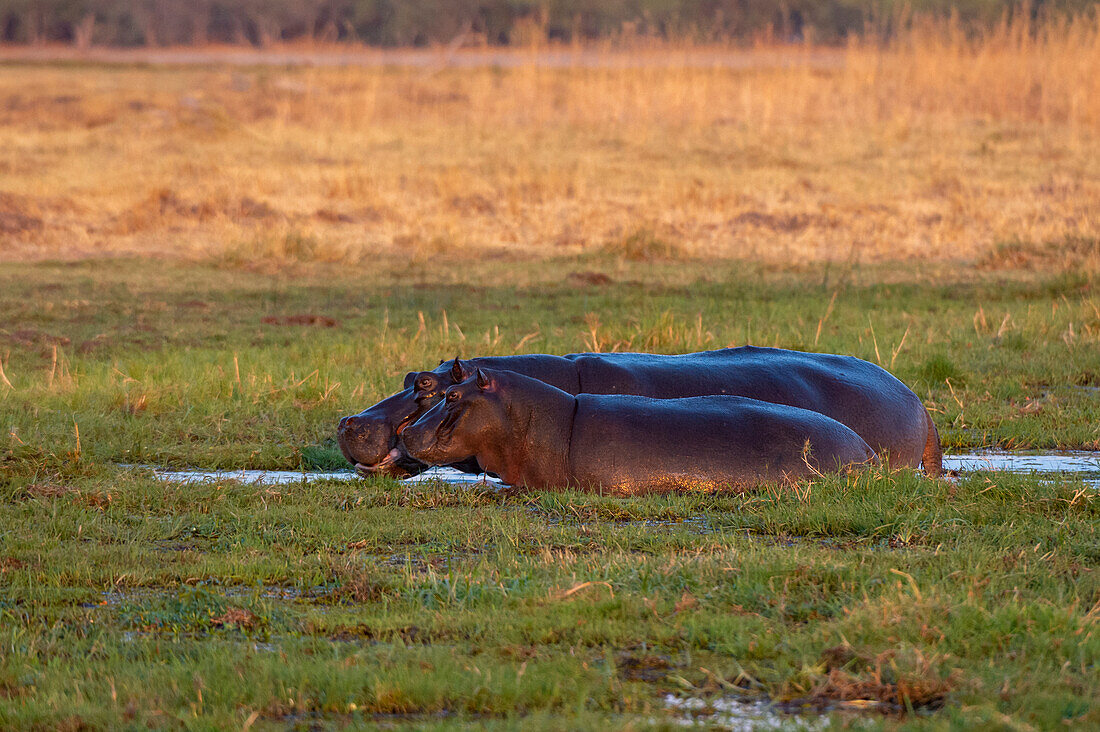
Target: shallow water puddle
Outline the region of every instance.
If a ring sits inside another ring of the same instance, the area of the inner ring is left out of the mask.
[[[751,732],[762,730],[820,730],[829,726],[830,721],[827,717],[819,715],[810,716],[785,712],[766,701],[761,700],[747,701],[729,698],[721,698],[705,701],[699,698],[681,698],[669,693],[664,700],[666,710],[674,714],[673,722],[681,726],[699,726],[707,728]]]
[[[965,454],[943,455],[943,466],[946,471],[968,472],[983,471],[1061,475],[1079,478],[1092,487],[1100,488],[1100,452],[1086,451],[1062,451],[1042,453],[1032,453],[989,450]]]
[[[1053,473],[1100,473],[1100,452],[1078,451],[1071,451],[1044,453],[1028,453],[997,451],[992,450],[967,454],[943,455],[943,467],[947,470],[970,471],[988,470],[993,471]]]
[[[134,465],[125,467],[147,469],[152,470],[154,477],[170,482],[191,483],[200,483],[210,481],[233,480],[247,484],[280,485],[305,482],[309,483],[332,480],[351,480],[358,477],[354,471],[335,471],[331,472],[309,471],[250,470],[185,470],[181,471],[163,470],[155,467]],[[499,480],[486,475],[472,475],[450,468],[441,467],[430,469],[419,475],[408,478],[401,481],[410,484],[418,484],[436,481],[457,485],[470,485],[483,484],[497,486],[503,485]]]
[[[1042,453],[1030,453],[990,450],[943,456],[944,470],[964,472],[983,471],[1077,475],[1091,485],[1100,487],[1100,452],[1078,451],[1065,451]],[[125,466],[151,469],[155,477],[166,481],[188,483],[200,483],[206,481],[233,480],[248,484],[280,485],[329,480],[350,480],[357,477],[353,471],[320,472],[316,471],[240,470],[193,470],[175,471],[143,466]],[[455,485],[484,485],[498,487],[504,485],[500,480],[486,475],[466,474],[451,468],[432,468],[419,475],[403,480],[409,484],[440,482]]]

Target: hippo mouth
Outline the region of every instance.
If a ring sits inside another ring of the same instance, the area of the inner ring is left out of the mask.
[[[388,471],[403,454],[398,448],[392,448],[381,461],[370,465],[358,462],[355,465],[356,471],[364,475],[371,475]]]
[[[355,468],[358,473],[365,476],[389,473],[398,460],[406,456],[404,452],[396,446],[391,448],[387,454],[379,462],[372,464],[367,464],[359,462],[355,462]],[[399,438],[402,432],[414,421],[413,417],[406,417],[398,426],[395,431],[396,438]]]

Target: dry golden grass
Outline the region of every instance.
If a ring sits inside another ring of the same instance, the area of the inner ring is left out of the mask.
[[[536,51],[527,63],[504,69],[344,68],[158,68],[28,65],[0,66],[0,257],[79,256],[136,252],[238,263],[285,260],[360,263],[385,254],[427,261],[440,255],[509,252],[529,256],[617,251],[642,231],[662,249],[630,256],[754,258],[770,262],[920,259],[978,261],[1008,241],[1041,247],[1100,234],[1100,23],[1081,18],[1042,29],[1004,25],[975,41],[945,26],[923,26],[888,49],[860,42],[840,51],[766,49],[760,67],[731,69],[697,63],[700,58],[722,59],[721,49],[639,49],[635,68],[586,61],[562,68],[542,64]]]

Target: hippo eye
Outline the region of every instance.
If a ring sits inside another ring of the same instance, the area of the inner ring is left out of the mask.
[[[423,390],[430,390],[433,385],[431,378],[422,378],[417,384],[418,387]]]
[[[456,391],[449,391],[446,395],[446,401],[450,403],[457,401],[460,397],[460,393]]]

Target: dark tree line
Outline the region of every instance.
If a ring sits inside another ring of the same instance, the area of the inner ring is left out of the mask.
[[[1094,5],[1093,0],[1035,0],[1022,4],[1016,0],[908,0],[899,0],[141,0],[0,0],[0,42],[17,43],[58,42],[122,46],[227,43],[261,46],[274,42],[306,39],[357,42],[380,46],[409,46],[445,43],[458,38],[495,45],[522,43],[533,34],[563,42],[638,35],[670,39],[716,40],[747,39],[770,33],[780,40],[800,40],[812,29],[814,40],[833,43],[870,28],[887,33],[910,12],[919,15],[956,15],[964,25],[977,28],[996,22],[1004,13],[1080,12]]]

